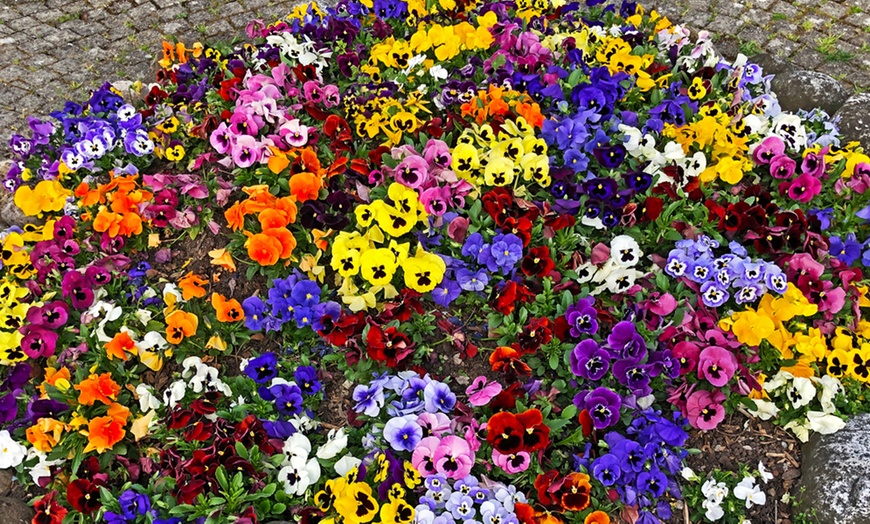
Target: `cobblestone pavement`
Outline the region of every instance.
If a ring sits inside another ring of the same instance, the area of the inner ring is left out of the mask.
[[[270,20],[285,14],[297,2],[293,0],[0,0],[0,147],[4,148],[9,135],[26,127],[24,117],[29,114],[44,114],[60,106],[67,98],[82,99],[103,81],[150,79],[163,36],[174,35],[184,42],[226,40],[243,36],[246,23],[255,18]],[[870,0],[775,0],[747,0],[743,3],[732,0],[641,0],[645,5],[654,6],[673,20],[714,33],[725,54],[768,52],[788,59],[801,67],[826,72],[861,90],[870,90]]]

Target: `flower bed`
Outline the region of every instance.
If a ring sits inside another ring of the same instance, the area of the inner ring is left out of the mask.
[[[82,104],[70,101],[46,120],[30,118],[30,137],[13,136],[14,161],[4,181],[20,208],[36,221],[3,234],[0,468],[14,468],[21,483],[39,488],[34,523],[261,523],[276,519],[343,524],[539,524],[667,521],[683,498],[692,521],[740,522],[766,501],[764,463],[698,475],[685,467],[690,431],[711,431],[736,410],[781,426],[800,438],[841,430],[848,415],[865,411],[864,385],[870,378],[870,324],[861,318],[867,295],[870,159],[857,143],[843,143],[826,113],[783,113],[758,65],[722,62],[708,41],[631,2],[617,8],[542,0],[502,3],[343,1],[331,9],[304,5],[276,24],[251,23],[244,45],[165,43],[155,83],[118,89],[107,83]]]

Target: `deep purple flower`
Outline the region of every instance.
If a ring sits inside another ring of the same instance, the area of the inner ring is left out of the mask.
[[[341,315],[341,305],[333,301],[328,301],[316,305],[312,309],[313,320],[311,324],[312,329],[319,332],[325,330],[327,325],[331,325],[339,319]]]
[[[127,519],[132,520],[136,519],[138,516],[145,515],[151,511],[151,502],[148,496],[144,494],[139,494],[132,490],[126,490],[118,499],[122,512]]]
[[[269,420],[263,420],[263,427],[270,438],[275,438],[283,440],[286,439],[296,433],[296,428],[291,422],[278,420],[273,421]]]
[[[616,352],[621,358],[639,358],[646,354],[647,349],[646,344],[642,336],[638,334],[635,325],[629,321],[621,321],[615,325],[612,332],[607,338],[608,346]]]
[[[18,405],[14,394],[8,393],[0,398],[0,427],[2,427],[16,418],[18,413]]]
[[[614,425],[619,421],[620,411],[622,404],[622,400],[619,394],[606,387],[599,387],[587,393],[580,393],[574,401],[578,408],[588,410],[596,429],[603,429]]]
[[[276,407],[280,413],[286,416],[291,416],[299,414],[302,410],[303,404],[302,392],[298,386],[289,384],[277,384],[270,387],[269,391],[275,398]]]
[[[580,342],[574,349],[570,355],[570,364],[572,372],[579,377],[595,381],[599,380],[609,371],[610,355],[607,351],[603,349],[592,339],[588,339]]]
[[[244,370],[245,374],[259,384],[264,384],[269,382],[277,376],[277,354],[269,352],[249,360]]]
[[[567,310],[565,316],[567,322],[570,327],[569,333],[573,337],[577,338],[583,335],[595,334],[598,330],[597,311],[594,307],[594,298],[587,297],[579,300],[576,304],[570,306]]]
[[[313,395],[317,393],[321,390],[321,384],[317,377],[317,370],[312,366],[299,366],[294,373],[294,378],[304,395]]]
[[[245,326],[252,331],[258,331],[262,329],[267,314],[265,304],[258,296],[251,296],[243,301],[242,306],[245,316]]]

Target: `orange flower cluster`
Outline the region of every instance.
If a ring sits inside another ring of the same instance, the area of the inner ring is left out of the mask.
[[[296,239],[287,227],[296,221],[297,214],[296,195],[279,198],[271,194],[267,185],[257,185],[244,188],[248,198],[233,205],[225,213],[228,224],[235,231],[245,228],[245,216],[256,213],[261,229],[261,233],[245,232],[248,239],[245,245],[250,258],[263,266],[275,265],[279,259],[285,260],[290,258],[296,245]]]
[[[94,217],[87,213],[81,217],[85,220],[93,219],[93,229],[98,232],[107,232],[110,237],[122,236],[129,237],[143,233],[143,219],[139,212],[140,206],[152,200],[153,196],[151,192],[139,188],[137,181],[138,175],[131,175],[116,177],[110,172],[110,182],[100,185],[95,189],[91,189],[87,182],[83,182],[75,189],[75,196],[80,199],[80,207],[90,207],[99,204],[98,211]]]
[[[503,119],[511,114],[522,117],[531,125],[538,128],[542,127],[544,119],[539,106],[528,94],[498,87],[490,86],[488,91],[479,91],[477,95],[461,106],[461,116],[473,116],[478,125],[492,121],[496,116]]]
[[[95,450],[99,453],[102,453],[109,449],[122,440],[126,433],[125,427],[130,415],[130,410],[121,404],[115,403],[109,407],[106,416],[96,417],[89,422],[87,431],[88,445],[83,449],[84,453]]]
[[[269,149],[273,152],[268,161],[268,166],[273,173],[278,174],[289,168],[292,174],[288,181],[291,196],[296,198],[296,202],[302,203],[308,200],[316,200],[323,185],[324,180],[328,174],[323,168],[315,152],[309,148],[299,149],[293,149],[289,152],[285,152],[273,147]]]
[[[516,514],[522,524],[563,524],[560,513],[565,511],[578,512],[585,510],[589,507],[591,500],[591,487],[589,474],[574,472],[562,477],[557,470],[552,470],[546,473],[538,475],[535,481],[534,486],[537,491],[539,502],[548,509],[540,510],[528,504],[516,503]],[[606,512],[596,510],[587,515],[583,524],[610,524],[611,520]]]

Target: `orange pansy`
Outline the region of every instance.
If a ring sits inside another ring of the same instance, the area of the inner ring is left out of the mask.
[[[130,336],[127,332],[122,331],[118,333],[104,346],[110,361],[116,358],[126,361],[128,358],[127,353],[136,353],[135,341]]]
[[[178,344],[186,337],[191,337],[196,333],[198,325],[198,318],[195,314],[186,312],[181,310],[175,310],[166,317],[167,329],[166,328],[167,337],[167,341],[173,344]]]
[[[286,196],[288,197],[283,197],[277,200],[275,204],[275,209],[282,211],[288,218],[289,223],[295,223],[298,210],[296,204],[296,200],[294,196]]]
[[[281,259],[285,259],[290,258],[297,244],[295,237],[286,227],[282,227],[278,228],[266,229],[262,233],[277,239],[280,243],[282,247],[281,253],[279,255]]]
[[[227,209],[224,214],[229,226],[232,230],[236,231],[244,227],[245,210],[241,202],[237,202]]]
[[[218,293],[212,293],[211,300],[212,305],[216,311],[218,321],[223,322],[236,322],[244,319],[244,312],[238,300],[234,299],[227,300],[224,296]]]
[[[50,452],[59,441],[62,434],[66,429],[66,425],[57,420],[49,418],[40,418],[34,426],[29,427],[26,431],[26,435],[29,442],[39,451],[46,453]]]
[[[288,216],[281,210],[275,208],[264,210],[259,214],[258,219],[263,230],[274,228],[283,228],[287,226],[290,221]]]
[[[232,272],[235,272],[237,268],[233,259],[229,251],[223,248],[213,250],[208,253],[212,259],[211,264],[220,266]]]
[[[107,415],[122,425],[125,425],[131,414],[130,410],[125,406],[121,404],[117,403],[113,403],[107,410]]]
[[[99,453],[102,453],[109,449],[122,440],[126,433],[122,423],[110,416],[95,417],[88,425],[88,444],[84,450],[85,453],[95,450]]]
[[[204,297],[207,293],[205,288],[203,286],[209,283],[208,281],[192,272],[188,272],[177,284],[182,291],[182,297],[185,301],[195,297],[198,298]]]
[[[610,524],[611,520],[608,514],[600,510],[596,510],[589,514],[585,519],[583,524]]]
[[[282,244],[277,238],[261,233],[250,236],[246,244],[249,257],[263,266],[270,266],[275,264],[278,260],[284,249]]]
[[[316,200],[319,196],[319,194],[322,184],[320,177],[311,173],[305,172],[293,175],[290,179],[289,184],[291,194],[296,197],[296,202],[304,202],[308,200]]]
[[[121,389],[119,385],[112,379],[111,374],[107,372],[98,376],[93,374],[79,384],[73,387],[80,392],[78,400],[79,404],[90,406],[96,401],[109,405],[113,403]]]

